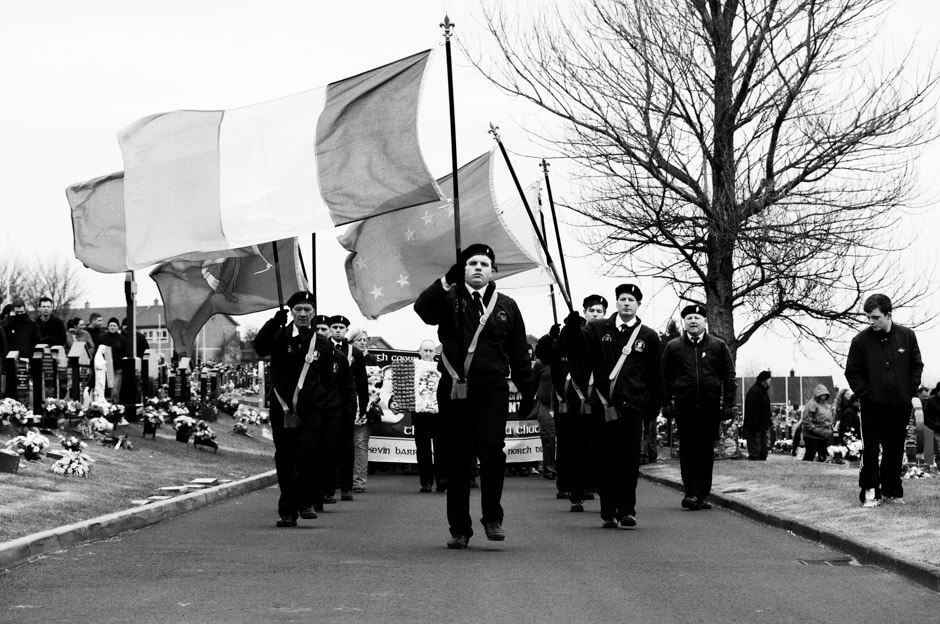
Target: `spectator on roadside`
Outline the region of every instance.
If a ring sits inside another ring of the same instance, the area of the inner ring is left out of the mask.
[[[371,426],[368,415],[370,404],[364,409],[359,409],[357,404],[353,426],[353,463],[351,489],[351,493],[362,493],[366,491],[368,468],[369,442],[371,431]],[[359,328],[353,328],[348,333],[349,344],[361,351],[364,357],[364,366],[375,366],[375,358],[368,353],[368,335],[365,329]],[[370,393],[370,403],[372,398]]]
[[[539,423],[543,459],[542,464],[542,474],[544,478],[554,480],[556,476],[555,461],[555,426],[552,406],[553,400],[553,384],[550,364],[553,338],[549,335],[544,335],[538,342],[534,350],[535,360],[533,366],[533,386],[535,390],[534,410],[532,414],[526,415],[530,418],[534,416]]]
[[[805,404],[801,422],[805,451],[803,461],[811,461],[815,458],[823,462],[828,455],[827,450],[833,433],[833,419],[831,407],[827,404],[830,397],[828,389],[822,384],[818,384],[814,390],[813,397]]]
[[[4,326],[6,333],[8,351],[17,351],[20,358],[27,358],[31,357],[35,346],[40,343],[41,336],[38,325],[27,314],[25,302],[21,300],[13,301],[11,313]]]
[[[748,391],[745,400],[745,408],[743,425],[747,446],[748,460],[766,460],[769,448],[769,432],[772,425],[770,398],[768,392],[771,376],[771,372],[766,370],[759,373],[755,382]]]
[[[893,308],[890,298],[883,294],[874,294],[867,298],[863,307],[870,326],[857,334],[852,340],[846,362],[845,375],[850,387],[860,397],[861,413],[861,432],[864,447],[859,478],[859,498],[864,507],[874,507],[883,502],[903,504],[903,490],[901,470],[907,427],[911,414],[912,400],[920,386],[924,366],[915,333],[893,321]]]
[[[924,426],[932,431],[935,464],[940,470],[940,383],[938,383],[927,398],[923,405],[924,413]]]

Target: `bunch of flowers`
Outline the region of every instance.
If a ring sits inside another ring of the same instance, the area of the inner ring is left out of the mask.
[[[926,471],[922,468],[914,464],[907,464],[905,468],[902,478],[911,479],[918,479],[929,478],[931,477],[930,473]]]
[[[248,425],[260,426],[269,423],[269,417],[267,413],[261,413],[258,409],[241,406],[235,415],[238,419]]]
[[[124,406],[111,403],[105,400],[96,400],[89,404],[85,409],[83,413],[84,417],[90,421],[99,418],[103,418],[115,425],[128,424],[123,418]]]
[[[75,453],[80,453],[87,446],[86,443],[75,436],[71,436],[67,437],[63,437],[61,441],[62,446],[67,451]]]
[[[235,394],[227,393],[219,396],[215,401],[215,405],[218,410],[229,415],[234,415],[239,408],[240,405],[239,400]]]
[[[183,416],[190,416],[190,412],[188,408],[184,405],[180,404],[171,404],[168,408],[169,415],[174,418],[174,423],[176,418]]]
[[[28,411],[26,407],[21,403],[11,398],[0,399],[0,424],[4,420],[10,421],[12,423],[16,424],[19,418],[23,417]]]
[[[87,478],[90,468],[89,463],[85,457],[78,453],[64,456],[55,462],[51,467],[51,471],[56,474],[64,476],[74,476]]]
[[[25,459],[32,461],[38,460],[50,443],[48,438],[34,431],[30,431],[23,435],[11,439],[5,447],[23,455]]]
[[[143,416],[144,420],[154,427],[158,427],[165,422],[166,412],[162,409],[155,407],[149,404],[144,407]]]
[[[189,415],[187,410],[187,413],[176,416],[173,420],[173,426],[176,431],[188,430],[195,427],[197,421]]]
[[[788,454],[792,454],[792,439],[777,439],[770,450],[773,453]]]
[[[114,424],[102,416],[95,416],[87,421],[88,432],[93,436],[100,435],[107,435],[114,431]]]
[[[250,436],[249,429],[248,427],[249,423],[247,419],[243,416],[238,419],[233,425],[233,433],[238,434]]]
[[[195,397],[187,403],[187,407],[192,415],[199,420],[204,420],[208,422],[213,422],[218,418],[218,413],[215,407],[203,401],[199,397]]]
[[[60,399],[49,398],[44,401],[44,410],[47,415],[57,418],[63,418],[72,419],[80,417],[82,406],[80,402]]]
[[[196,423],[196,427],[193,435],[194,441],[199,442],[214,440],[216,435],[205,421],[200,420]]]
[[[169,397],[161,393],[161,395],[156,397],[151,397],[146,400],[146,407],[150,407],[158,410],[169,411],[172,404],[172,402]]]

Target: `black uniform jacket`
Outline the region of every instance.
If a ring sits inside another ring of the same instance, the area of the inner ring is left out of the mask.
[[[299,394],[296,412],[302,422],[313,414],[323,415],[330,408],[329,401],[335,387],[333,373],[333,347],[328,340],[312,331],[293,336],[293,322],[282,328],[275,319],[271,319],[264,324],[252,342],[253,347],[260,357],[270,356],[272,387],[268,392],[272,412],[281,413],[281,404],[273,394],[275,388],[283,400],[290,406],[308,351],[311,338],[316,341],[313,358],[302,388]]]
[[[334,388],[329,398],[331,416],[338,417],[341,421],[350,423],[355,420],[357,403],[356,390],[350,364],[346,356],[335,347],[332,352],[334,383]]]
[[[497,297],[495,307],[481,334],[466,379],[478,378],[511,377],[517,388],[525,396],[533,397],[531,362],[528,355],[526,333],[523,319],[515,301],[509,297],[495,291],[494,284],[489,284],[483,296],[483,305],[488,305],[492,297]],[[479,323],[479,315],[468,304],[468,296],[458,296],[459,289],[464,289],[462,295],[466,295],[466,288],[461,283],[446,291],[440,280],[436,280],[420,294],[414,305],[415,310],[425,323],[438,326],[438,336],[444,353],[458,374],[462,374],[467,351]],[[462,314],[462,335],[458,330],[457,314]],[[450,376],[442,362],[438,368],[444,375]]]
[[[658,333],[646,326],[636,317],[641,329],[624,362],[614,385],[612,401],[638,413],[649,423],[658,415],[662,400],[662,379],[660,365],[660,345]],[[594,389],[609,402],[611,385],[609,377],[621,355],[636,325],[625,332],[618,331],[616,324],[617,312],[607,318],[591,320],[582,327],[580,332],[568,334],[571,339],[570,347],[575,351],[573,360],[589,362],[594,376]]]
[[[582,333],[585,323],[582,319],[581,326],[575,327],[567,324],[562,327],[558,342],[560,357],[564,359],[567,371],[572,381],[584,396],[588,396],[590,379],[593,369],[590,356],[586,348]]]
[[[369,400],[368,374],[366,368],[365,355],[359,348],[352,345],[345,338],[339,343],[329,340],[336,350],[346,358],[354,390],[354,399],[353,406],[355,410],[358,402],[358,412],[361,416],[365,415]]]
[[[851,343],[846,363],[845,376],[852,390],[861,400],[887,404],[909,403],[919,388],[924,367],[916,337],[911,329],[893,323],[890,332],[877,332],[869,327],[855,336]]]
[[[662,366],[666,400],[690,404],[702,409],[716,411],[725,406],[731,406],[735,404],[736,383],[734,362],[727,344],[722,340],[706,332],[698,345],[693,344],[686,333],[668,342],[662,354]]]

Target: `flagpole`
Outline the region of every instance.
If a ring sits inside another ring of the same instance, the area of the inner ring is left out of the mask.
[[[317,310],[317,272],[316,249],[316,233],[311,233],[311,257],[312,265],[310,275],[310,291],[314,300],[314,309]]]
[[[571,294],[570,285],[566,266],[566,262],[559,230],[552,190],[548,173],[549,164],[543,157],[541,164],[544,174],[548,196],[550,210],[556,237],[556,242],[561,264],[564,281],[564,287],[568,293],[570,299]]]
[[[558,318],[556,300],[555,302],[554,284],[549,284],[549,296],[552,306],[553,320],[553,324],[558,324]],[[547,239],[546,225],[544,215],[540,209],[540,220],[543,236]],[[541,196],[538,200],[541,209]]]
[[[283,292],[281,280],[281,275],[279,263],[279,255],[277,245],[277,241],[273,241],[272,244],[274,264],[278,299],[278,308],[283,309],[284,305]]]
[[[499,129],[491,123],[489,132],[496,140],[527,213],[532,227],[542,249],[545,254],[545,258],[556,282],[560,285],[561,281],[544,237],[535,219],[530,206],[514,169],[499,135]],[[569,295],[565,289],[560,288],[562,295],[568,307],[569,312],[573,311],[573,307]]]
[[[454,219],[455,244],[456,250],[456,263],[460,262],[462,242],[461,243],[458,179],[457,149],[454,92],[451,47],[451,39],[455,23],[450,21],[446,13],[444,20],[439,26],[444,30],[449,108],[451,144],[452,177]]]

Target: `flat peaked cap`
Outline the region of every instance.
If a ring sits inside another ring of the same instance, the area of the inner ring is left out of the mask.
[[[301,303],[309,303],[316,309],[316,301],[314,295],[306,291],[298,291],[292,295],[287,301],[287,307],[292,308]]]
[[[583,308],[586,309],[594,305],[601,304],[605,309],[608,307],[608,303],[606,299],[602,296],[598,294],[591,294],[584,298],[583,303]]]
[[[491,247],[485,244],[475,243],[462,250],[460,257],[462,263],[466,263],[471,257],[478,255],[484,255],[488,257],[495,267],[495,253]]]
[[[684,318],[689,315],[692,314],[698,315],[707,318],[707,315],[705,307],[697,304],[690,304],[681,309],[681,317]]]
[[[634,297],[638,302],[642,300],[643,295],[639,287],[634,284],[629,283],[625,283],[617,286],[614,293],[618,299],[623,294],[628,294]]]
[[[348,328],[351,324],[349,319],[342,315],[334,315],[329,318],[329,325],[342,324]]]

